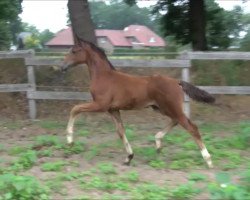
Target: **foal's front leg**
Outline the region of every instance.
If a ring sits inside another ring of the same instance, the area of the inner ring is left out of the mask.
[[[125,133],[125,129],[122,122],[121,118],[120,113],[119,111],[109,111],[110,114],[116,126],[116,129],[119,136],[122,140],[128,154],[127,158],[125,160],[124,164],[129,165],[134,156],[133,151],[126,137]]]
[[[94,102],[89,102],[91,103],[80,104],[73,107],[70,113],[70,116],[67,127],[67,140],[68,144],[72,144],[73,142],[73,129],[75,120],[78,114],[82,113],[83,112],[96,112],[101,111],[101,107],[98,103]]]

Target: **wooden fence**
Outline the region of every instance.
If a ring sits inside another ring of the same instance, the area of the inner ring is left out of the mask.
[[[7,53],[0,52],[0,58],[24,58],[27,69],[28,83],[24,84],[0,84],[0,92],[19,92],[23,91],[27,93],[27,97],[29,106],[29,116],[31,119],[35,119],[37,115],[36,104],[36,100],[46,99],[49,100],[88,100],[92,98],[88,92],[68,92],[46,91],[38,91],[36,88],[36,83],[34,69],[36,67],[51,66],[60,65],[61,61],[57,59],[43,59],[35,57],[33,51],[19,51],[14,53],[13,52]],[[176,59],[166,59],[162,60],[158,59],[154,60],[147,60],[133,59],[129,60],[121,59],[110,59],[111,63],[116,67],[149,67],[151,68],[156,67],[160,68],[165,67],[182,68],[182,75],[181,79],[185,81],[189,82],[190,76],[189,70],[191,66],[191,59],[219,60],[231,59],[244,60],[250,60],[250,52],[187,52],[182,54]],[[234,86],[197,86],[213,94],[250,94],[250,86],[240,86],[242,87]],[[190,107],[189,100],[186,95],[184,105],[185,112],[189,117],[190,113]]]

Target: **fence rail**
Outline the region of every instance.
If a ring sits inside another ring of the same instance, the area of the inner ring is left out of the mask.
[[[0,59],[11,58],[24,58],[27,69],[28,83],[22,84],[0,84],[0,92],[26,92],[29,105],[29,115],[31,119],[35,119],[37,114],[36,105],[36,100],[91,100],[91,95],[87,92],[69,92],[47,91],[38,91],[36,85],[36,81],[34,71],[34,67],[53,66],[57,66],[62,64],[62,60],[58,59],[36,58],[33,51],[18,51],[16,52],[0,52]],[[160,68],[165,67],[182,68],[182,75],[181,79],[185,81],[189,82],[190,76],[191,59],[208,60],[250,60],[250,52],[185,52],[180,55],[177,59],[166,59],[162,60],[158,59],[145,60],[141,59],[110,59],[111,63],[116,67],[138,67],[149,68],[158,67]],[[213,94],[227,94],[246,95],[250,94],[250,86],[197,86]],[[190,115],[190,109],[189,98],[185,95],[184,109],[187,115]]]

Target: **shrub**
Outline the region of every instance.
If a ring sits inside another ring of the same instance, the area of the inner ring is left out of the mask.
[[[14,199],[21,200],[45,200],[49,199],[48,192],[48,188],[45,187],[41,185],[35,177],[27,176],[18,176],[11,174],[0,175],[0,199],[3,200],[10,200]]]

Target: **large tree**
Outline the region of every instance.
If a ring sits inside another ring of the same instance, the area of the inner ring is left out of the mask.
[[[20,18],[17,16],[22,12],[22,8],[21,6],[22,0],[1,0],[0,3],[0,50],[5,50],[9,49],[11,42],[14,42],[16,35],[20,30],[21,26],[20,25]]]
[[[200,0],[159,0],[153,11],[157,13],[161,12],[165,12],[162,16],[161,20],[161,24],[163,33],[167,36],[171,35],[175,36],[176,40],[182,44],[186,44],[191,43],[194,50],[204,50],[215,47],[222,49],[229,47],[233,40],[237,36],[240,31],[242,27],[240,24],[242,15],[242,9],[239,7],[235,7],[234,11],[226,11],[222,8],[213,0],[202,1]]]
[[[93,43],[95,44],[97,43],[95,35],[94,26],[94,25],[91,18],[88,0],[68,0],[68,3],[69,15],[72,27],[74,39],[76,44],[78,41],[78,39],[82,39]]]
[[[111,4],[107,4],[104,2],[100,1],[96,1],[90,2],[91,15],[96,28],[105,29],[113,29],[120,30],[131,24],[137,24],[144,25],[150,28],[155,31],[158,31],[157,20],[151,13],[151,10],[148,8],[140,8],[136,5],[130,6],[123,2],[115,0],[114,0],[109,3]]]
[[[207,50],[207,42],[205,33],[206,23],[205,5],[204,0],[159,0],[155,7],[154,12],[157,13],[161,12],[165,12],[162,17],[160,22],[162,27],[162,30],[165,36],[171,35],[175,36],[176,40],[183,44],[191,43],[193,50]]]

